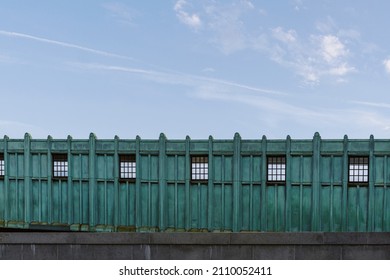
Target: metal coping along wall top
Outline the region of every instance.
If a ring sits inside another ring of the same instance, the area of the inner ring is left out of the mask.
[[[0,142],[0,226],[18,228],[56,228],[80,231],[248,231],[390,231],[390,196],[388,189],[390,174],[389,170],[390,140],[373,138],[357,140],[347,138],[328,140],[322,139],[317,132],[312,139],[287,139],[270,140],[265,137],[250,140],[242,139],[237,132],[231,140],[208,139],[194,140],[187,136],[184,140],[168,140],[163,133],[156,140],[130,139],[98,139],[91,133],[89,139],[54,139],[50,136],[46,139],[32,139],[28,133],[23,139],[9,139],[6,135]]]

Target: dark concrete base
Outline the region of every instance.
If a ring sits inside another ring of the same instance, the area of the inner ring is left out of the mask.
[[[69,260],[74,259],[113,259],[117,260],[126,259],[150,259],[154,260],[177,259],[204,259],[209,260],[234,259],[305,260],[316,259],[325,260],[358,259],[369,260],[390,259],[390,233],[91,233],[61,232],[57,233],[47,232],[2,232],[0,236],[0,259],[50,259],[54,260],[59,259]]]

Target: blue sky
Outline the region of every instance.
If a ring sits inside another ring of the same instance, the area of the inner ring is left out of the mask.
[[[187,135],[194,139],[202,139],[212,135],[216,138],[231,139],[236,131],[245,139],[261,138],[263,134],[270,138],[312,138],[317,130],[323,138],[342,138],[346,133],[351,138],[368,138],[371,133],[377,138],[390,138],[390,39],[388,33],[390,1],[319,1],[297,0],[275,1],[226,0],[114,1],[82,0],[54,1],[48,0],[26,1],[2,0],[0,10],[0,94],[1,98],[0,123],[1,134],[20,139],[27,131],[35,138],[46,138],[49,134],[56,138],[64,138],[71,134],[75,138],[87,138],[92,131],[101,139],[118,137],[154,139],[163,131],[169,139],[183,139]]]

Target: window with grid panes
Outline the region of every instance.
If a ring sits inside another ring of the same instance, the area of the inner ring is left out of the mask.
[[[191,159],[191,180],[194,181],[207,181],[208,179],[208,156],[192,156]]]
[[[67,154],[54,154],[52,155],[53,167],[53,178],[64,178],[68,177],[68,161]]]
[[[284,183],[286,180],[286,157],[284,156],[268,156],[267,159],[267,181],[270,183]]]
[[[366,156],[352,156],[354,157],[349,157],[349,183],[355,183],[353,184],[360,183],[364,183],[362,184],[368,183],[369,178],[368,174],[369,170],[369,158]]]
[[[5,173],[5,166],[4,155],[2,154],[0,154],[0,178],[4,177]]]
[[[136,178],[136,160],[135,155],[120,155],[119,159],[120,161],[120,179],[125,180],[131,180]]]

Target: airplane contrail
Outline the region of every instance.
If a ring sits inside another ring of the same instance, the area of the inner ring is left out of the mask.
[[[34,36],[27,34],[12,32],[1,30],[0,31],[0,35],[11,37],[15,37],[33,40],[46,43],[60,46],[68,48],[71,48],[104,56],[117,58],[129,60],[134,60],[133,58],[109,52],[99,50],[82,46],[78,45],[50,39]]]

